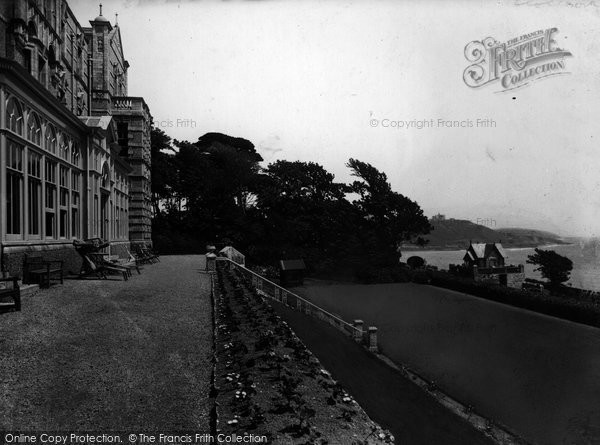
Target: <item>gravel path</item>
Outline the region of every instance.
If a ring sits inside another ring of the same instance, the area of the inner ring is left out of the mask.
[[[209,277],[201,272],[204,267],[204,256],[162,257],[160,263],[144,266],[141,276],[136,274],[127,282],[114,276],[107,280],[67,280],[64,285],[41,291],[32,296],[24,298],[22,312],[0,314],[0,429],[45,430],[193,430],[208,431],[211,343],[212,339],[210,289]]]

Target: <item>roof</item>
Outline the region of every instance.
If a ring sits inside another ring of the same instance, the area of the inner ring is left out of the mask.
[[[112,116],[79,116],[79,118],[87,127],[101,129],[106,131],[109,127]]]
[[[472,248],[476,258],[481,258],[485,257],[485,252],[486,244],[484,243],[476,243],[471,245]]]
[[[280,260],[280,269],[284,271],[287,270],[305,270],[306,268],[305,264],[303,259],[295,259],[293,260]]]
[[[508,255],[503,247],[501,243],[495,243],[495,245],[498,251],[506,261],[507,257],[508,259]]]
[[[487,258],[494,249],[495,248],[498,252],[504,259],[508,258],[506,251],[500,243],[471,243],[467,251],[467,255],[474,260],[478,258]]]

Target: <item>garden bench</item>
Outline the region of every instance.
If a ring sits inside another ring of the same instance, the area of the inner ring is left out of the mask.
[[[63,260],[45,260],[42,256],[32,255],[25,258],[24,278],[27,284],[35,283],[40,285],[40,287],[49,287],[52,280],[53,281],[59,281],[63,284]]]
[[[0,278],[0,311],[4,311],[11,310],[20,311],[21,309],[20,290],[18,282],[19,277],[8,277],[4,278]],[[12,282],[12,288],[7,287],[9,282]],[[5,301],[8,299],[12,299],[12,301]]]

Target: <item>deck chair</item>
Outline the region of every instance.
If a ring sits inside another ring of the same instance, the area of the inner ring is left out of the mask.
[[[82,270],[80,276],[95,274],[100,277],[106,279],[108,274],[121,274],[126,282],[131,275],[130,269],[111,263],[103,259],[102,255],[86,254],[82,254],[83,259]]]

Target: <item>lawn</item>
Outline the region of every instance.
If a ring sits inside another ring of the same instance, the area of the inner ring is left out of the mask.
[[[600,330],[530,312],[447,290],[414,283],[374,285],[336,285],[310,281],[305,287],[293,289],[314,302],[349,321],[359,318],[379,328],[380,344],[385,354],[396,362],[405,364],[431,379],[452,396],[472,406],[480,413],[502,423],[534,443],[553,444],[600,443]]]

